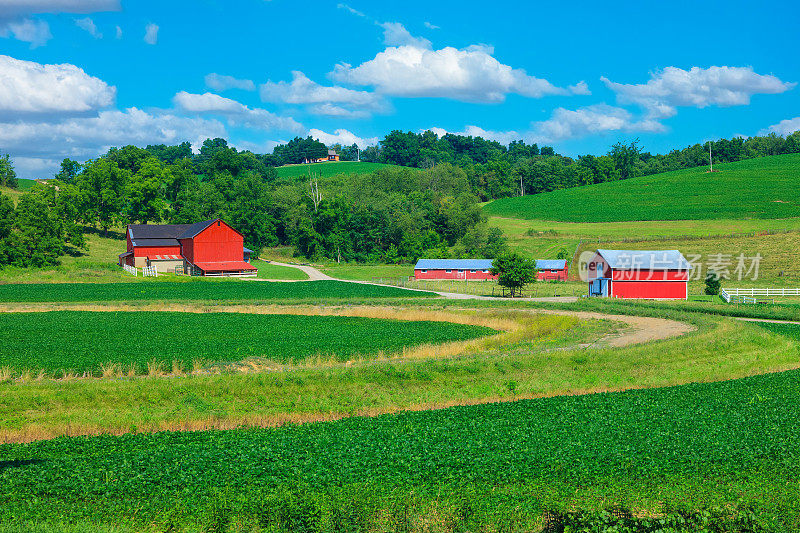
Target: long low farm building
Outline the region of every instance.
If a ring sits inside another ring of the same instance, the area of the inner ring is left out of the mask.
[[[493,280],[498,277],[491,274],[493,259],[419,259],[414,268],[415,279],[422,280],[446,280],[450,279],[459,280]],[[568,267],[566,260],[536,260],[536,265],[538,270],[537,279],[546,281],[550,280],[567,281]]]
[[[691,265],[678,250],[612,250],[598,249],[587,266],[587,277],[590,296],[608,297],[627,299],[686,299],[688,295],[688,282]]]
[[[214,219],[192,224],[172,224],[168,225],[144,224],[128,225],[126,231],[127,251],[119,255],[119,263],[137,267],[154,266],[160,272],[174,272],[195,275],[255,275],[258,269],[249,263],[250,250],[244,247],[242,234],[220,219]]]

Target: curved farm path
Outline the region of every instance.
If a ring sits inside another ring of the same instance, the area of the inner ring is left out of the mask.
[[[613,334],[607,335],[584,347],[621,347],[680,336],[696,330],[695,326],[687,323],[669,319],[650,317],[601,313],[595,312],[545,309],[535,309],[535,313],[554,314],[571,316],[581,319],[591,319],[610,320],[624,323],[627,327]],[[310,280],[331,280],[370,285],[381,285],[376,283],[360,280],[345,280],[332,277],[311,266],[274,262],[271,262],[276,265],[297,268],[306,273]],[[446,299],[463,300],[476,300],[507,301],[498,297],[472,295],[468,294],[436,291],[422,291],[435,293]],[[578,298],[571,297],[542,297],[538,298],[523,298],[518,301],[538,302],[569,303],[577,302]],[[414,291],[421,291],[420,289],[406,289]]]

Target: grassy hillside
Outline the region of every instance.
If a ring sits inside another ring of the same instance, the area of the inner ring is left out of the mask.
[[[771,219],[797,217],[800,213],[800,188],[796,187],[800,173],[800,154],[788,154],[717,165],[714,173],[708,173],[705,167],[694,168],[619,181],[561,190],[535,195],[496,200],[485,206],[486,214],[508,218],[549,220],[571,222],[606,222],[647,220]]]
[[[286,178],[305,176],[312,172],[321,177],[327,177],[339,174],[350,174],[348,173],[363,174],[384,168],[401,168],[394,165],[390,165],[378,163],[362,162],[327,162],[325,163],[290,165],[276,168],[279,177]]]

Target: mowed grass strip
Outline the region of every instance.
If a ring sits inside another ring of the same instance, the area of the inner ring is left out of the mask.
[[[313,356],[346,361],[350,356],[403,351],[403,347],[466,340],[496,333],[492,328],[443,322],[392,320],[334,316],[270,315],[230,313],[121,312],[53,311],[34,313],[0,313],[0,365],[18,373],[25,370],[62,374],[69,372],[99,372],[103,366],[118,365],[121,371],[133,367],[141,373],[154,361],[167,368],[176,360],[185,368],[191,368],[194,362],[232,362],[255,358],[282,363],[296,363]]]
[[[366,174],[377,170],[391,168],[409,168],[394,165],[379,163],[346,161],[348,162],[330,162],[310,164],[305,164],[289,165],[275,168],[279,178],[287,178],[306,177],[312,174],[321,177],[328,177],[343,174]]]
[[[771,219],[796,217],[800,203],[800,190],[795,185],[800,172],[800,154],[787,154],[716,165],[714,174],[706,172],[707,168],[701,167],[554,191],[540,194],[496,200],[487,204],[484,209],[490,215],[510,218],[548,220],[571,222],[607,222],[645,220]]]
[[[396,288],[335,281],[325,281],[282,283],[273,283],[238,280],[194,280],[186,282],[118,283],[62,283],[40,284],[0,284],[0,302],[85,302],[108,301],[182,301],[186,300],[227,301],[308,300],[341,299],[405,298],[433,297],[431,293]]]
[[[414,495],[442,501],[465,492],[478,497],[515,490],[514,505],[525,509],[529,519],[549,508],[611,507],[620,502],[648,516],[663,511],[663,505],[678,502],[690,508],[741,502],[789,525],[798,526],[800,491],[796,479],[800,450],[800,409],[800,372],[792,371],[731,381],[627,392],[560,397],[475,406],[267,429],[68,438],[25,445],[0,445],[5,468],[0,471],[0,520],[58,517],[62,520],[93,518],[99,521],[132,516],[149,524],[178,519],[183,524],[204,520],[209,501],[223,502],[229,515],[281,514],[264,502],[277,504],[270,495],[319,494],[338,489],[356,500],[366,485],[388,511]],[[317,507],[310,504],[295,511],[313,523]],[[502,508],[502,498],[492,498],[496,511]]]

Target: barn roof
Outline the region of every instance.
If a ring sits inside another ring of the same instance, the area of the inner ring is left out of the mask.
[[[137,247],[158,246],[156,247],[175,246],[181,246],[177,239],[172,238],[170,239],[166,238],[158,239],[153,238],[151,239],[138,238],[132,241],[133,246]]]
[[[251,264],[243,261],[224,261],[220,262],[197,262],[193,264],[206,272],[210,271],[214,272],[237,271],[245,270],[254,271],[258,269]]]
[[[334,156],[337,155],[336,151],[332,149],[329,149],[328,151],[328,155],[330,156]]]
[[[536,259],[536,265],[537,269],[544,270],[563,270],[566,266],[566,260],[562,259],[548,260]]]
[[[177,239],[184,231],[192,225],[188,224],[132,224],[127,227],[132,240],[149,239]]]
[[[597,253],[603,257],[612,269],[641,270],[689,270],[691,266],[681,253],[677,250],[610,250],[598,249]]]
[[[217,219],[208,220],[188,225],[184,232],[177,237],[179,239],[188,239],[194,237],[213,224]]]
[[[414,268],[425,270],[449,269],[478,270],[491,269],[493,259],[419,259]]]

